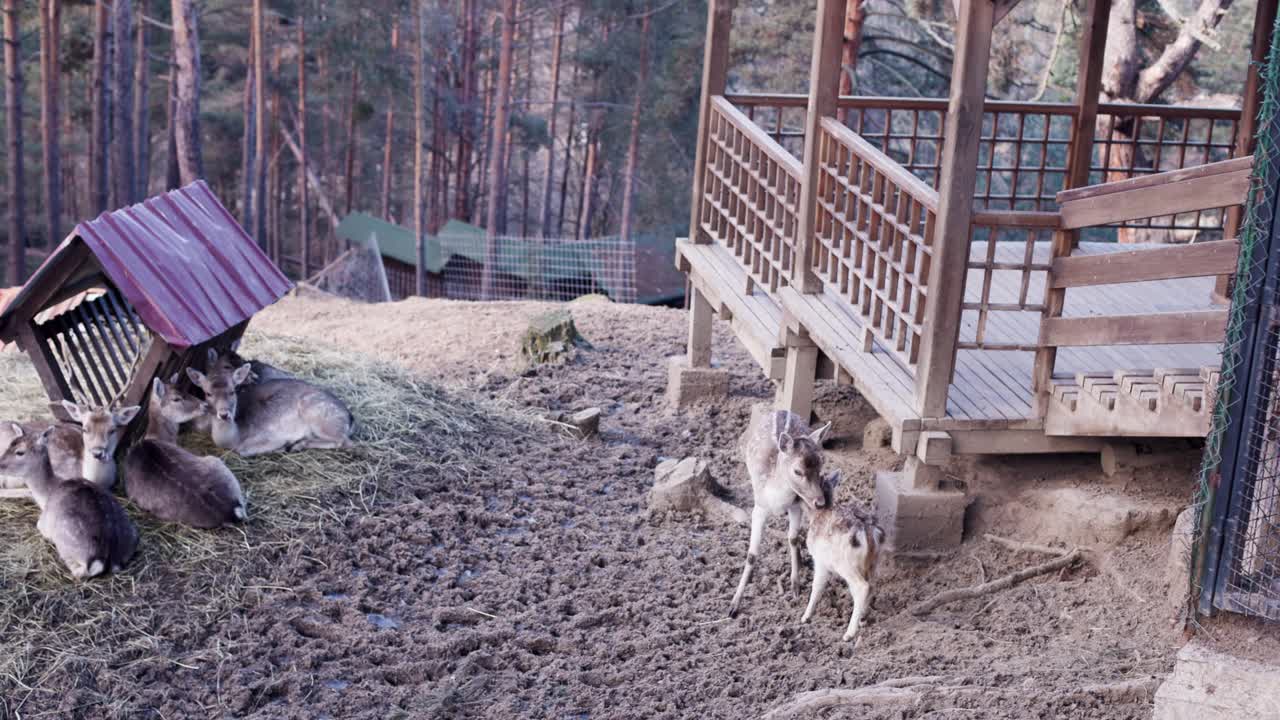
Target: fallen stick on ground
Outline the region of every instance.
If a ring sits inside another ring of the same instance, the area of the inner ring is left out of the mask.
[[[911,677],[887,680],[877,684],[855,689],[839,689],[833,688],[816,690],[799,694],[790,701],[761,716],[759,720],[780,720],[827,708],[854,705],[882,707],[913,704],[920,699],[920,692],[910,688],[923,686],[927,689],[932,689],[947,678],[931,677]]]
[[[983,536],[989,541],[1015,551],[1042,554],[1056,557],[1066,552],[1066,548],[1055,548],[1036,544],[1017,541],[990,534]]]
[[[911,607],[910,612],[914,615],[924,615],[941,606],[962,600],[980,597],[1009,588],[1033,577],[1066,568],[1082,557],[1081,551],[1077,549],[1045,563],[1006,575],[990,582],[971,587],[948,590],[940,593]]]

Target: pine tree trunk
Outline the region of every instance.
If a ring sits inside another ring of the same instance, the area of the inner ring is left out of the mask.
[[[633,104],[628,149],[624,174],[620,234],[623,241],[631,239],[632,235],[634,181],[637,167],[641,122],[642,105],[649,78],[649,36],[651,17],[647,11],[642,20],[639,63],[639,76]]]
[[[382,217],[389,220],[391,216],[391,199],[393,168],[393,142],[395,93],[389,90],[387,100],[382,187]],[[391,34],[391,54],[393,62],[397,61],[398,41],[398,22],[393,22]]]
[[[298,19],[298,121],[299,167],[298,178],[300,249],[301,275],[305,279],[310,277],[311,233],[307,177],[308,168],[307,151],[307,107],[305,14]]]
[[[839,87],[839,95],[843,96],[852,95],[854,91],[854,82],[855,74],[862,36],[862,29],[864,21],[864,0],[846,0],[846,10],[842,51],[842,68]],[[840,122],[847,123],[849,109],[842,109],[837,112]]]
[[[253,234],[260,247],[265,251],[269,249],[266,233],[267,225],[266,215],[268,148],[266,105],[266,36],[263,0],[253,0],[253,20],[252,25],[253,41],[255,129],[254,136],[254,183],[252,204]]]
[[[109,206],[108,161],[108,72],[107,55],[109,46],[108,31],[110,23],[110,8],[105,0],[97,0],[94,16],[94,50],[92,70],[91,109],[92,130],[88,162],[90,178],[90,206],[94,215],[105,212]]]
[[[169,69],[169,75],[166,107],[167,141],[166,178],[165,187],[166,191],[173,190],[180,186],[180,171],[176,133],[177,111],[177,70],[176,59],[171,58]]]
[[[51,251],[61,240],[62,173],[59,132],[61,95],[59,88],[61,72],[60,49],[62,0],[39,0],[40,22],[41,84],[41,124],[43,147],[43,180],[45,196],[45,247]]]
[[[25,277],[25,188],[22,129],[23,125],[22,108],[23,86],[21,59],[19,55],[20,32],[19,23],[19,0],[4,0],[4,37],[5,90],[7,159],[7,170],[9,185],[8,243],[10,252],[7,279],[10,286],[20,285]]]
[[[513,57],[516,13],[516,0],[503,0],[502,37],[494,100],[494,115],[490,153],[488,203],[486,244],[481,293],[482,299],[489,300],[495,297],[495,273],[498,261],[498,237],[507,233],[506,204],[506,144],[508,129],[512,61]]]
[[[280,86],[278,82],[273,84],[270,105],[270,114],[267,124],[271,137],[269,155],[263,160],[267,162],[269,176],[268,185],[269,189],[268,200],[268,240],[271,258],[279,267],[283,254],[282,241],[280,236],[281,222],[281,187],[280,137],[277,130],[280,122]],[[273,55],[270,76],[279,79],[282,59],[282,47],[277,43]]]
[[[140,202],[149,195],[150,163],[149,87],[150,79],[149,35],[147,24],[142,18],[148,8],[147,0],[142,0],[136,27],[134,74],[134,97],[133,116],[135,163],[135,187],[133,193],[133,202]]]
[[[424,144],[426,140],[425,86],[425,55],[427,51],[427,0],[418,0],[416,11],[416,44],[414,50],[414,112],[415,130],[414,135],[413,206],[415,241],[415,291],[418,296],[426,296],[425,238],[426,230],[425,202],[423,182]]]
[[[181,185],[187,185],[203,177],[203,166],[199,127],[200,71],[200,53],[198,27],[198,19],[193,0],[172,0],[174,50],[177,62],[176,98],[175,117],[176,132],[175,136]]]
[[[559,209],[555,227],[557,236],[563,236],[570,177],[572,165],[572,154],[575,136],[576,124],[576,100],[571,97],[570,102],[570,109],[566,132],[565,155],[564,165],[561,182]],[[579,66],[575,64],[571,87],[576,88],[579,76]]]
[[[253,205],[253,190],[257,179],[254,170],[255,126],[254,95],[254,33],[251,31],[249,43],[249,60],[246,64],[246,73],[242,96],[243,116],[241,177],[242,181],[242,226],[250,230],[254,228]]]
[[[557,128],[561,66],[563,51],[563,38],[566,10],[566,6],[561,6],[557,11],[556,15],[552,54],[551,81],[551,100],[548,113],[548,136],[550,140],[548,146],[545,167],[540,218],[541,235],[548,238],[551,234],[552,220],[552,196],[555,173],[556,148],[555,143]]]
[[[113,81],[112,104],[113,117],[112,138],[110,143],[111,161],[111,203],[113,207],[124,207],[132,204],[135,187],[133,142],[134,138],[132,117],[133,109],[133,17],[132,0],[112,0],[112,35],[114,64],[112,68]]]
[[[470,171],[473,156],[476,121],[475,113],[477,100],[477,55],[479,24],[477,16],[478,0],[462,0],[462,11],[464,15],[464,43],[462,65],[462,77],[463,85],[460,103],[462,120],[457,151],[455,189],[455,217],[462,220],[468,220],[471,214]],[[481,126],[485,118],[481,116]]]
[[[345,214],[351,214],[354,204],[355,176],[357,168],[355,161],[357,146],[356,124],[357,118],[357,107],[359,88],[359,69],[353,66],[351,88],[349,103],[348,131],[346,153],[345,192]]]
[[[531,216],[529,204],[530,200],[530,154],[528,143],[524,143],[522,149],[522,174],[521,237],[530,238],[530,226]],[[533,76],[534,58],[533,50],[534,42],[533,21],[530,20],[523,34],[525,44],[527,48],[526,63],[523,74],[525,78],[525,85],[523,95],[523,104],[526,110],[532,106]]]

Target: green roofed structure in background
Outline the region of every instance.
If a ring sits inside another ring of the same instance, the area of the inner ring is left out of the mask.
[[[605,294],[616,301],[652,304],[677,302],[683,298],[684,281],[673,265],[673,240],[645,235],[628,242],[616,237],[582,240],[505,237],[498,238],[496,280],[500,299],[568,300],[583,294]],[[486,235],[484,229],[453,219],[425,239],[424,265],[428,276],[428,296],[477,300],[485,259]],[[338,237],[353,243],[365,243],[375,236],[382,254],[392,294],[397,300],[415,294],[416,243],[412,230],[363,213],[353,213],[342,220],[337,230]]]

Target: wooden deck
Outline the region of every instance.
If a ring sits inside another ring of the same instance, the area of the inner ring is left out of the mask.
[[[785,322],[805,329],[826,359],[841,367],[864,396],[899,432],[913,433],[930,430],[990,432],[1011,431],[1053,435],[1203,435],[1202,427],[1175,423],[1153,409],[1168,406],[1166,399],[1154,404],[1151,385],[1166,376],[1186,381],[1188,372],[1197,376],[1198,385],[1181,384],[1169,389],[1207,419],[1206,384],[1219,362],[1220,350],[1216,344],[1074,347],[1060,349],[1054,379],[1060,389],[1045,418],[1037,417],[1032,406],[1033,351],[973,349],[959,351],[945,418],[922,419],[914,408],[915,379],[899,357],[876,339],[870,352],[864,352],[865,322],[832,283],[822,293],[806,295],[784,285],[773,298],[752,281],[730,251],[717,243],[697,245],[680,240],[677,251],[681,265],[721,318],[730,322],[740,340],[770,378],[780,378],[785,367],[785,346],[780,336]],[[1213,278],[1190,278],[1076,288],[1067,296],[1063,318],[1091,317],[1099,312],[1137,314],[1209,309]],[[1086,379],[1094,397],[1106,394],[1109,383],[1117,390],[1145,393],[1151,416],[1149,424],[1111,423],[1093,416],[1077,422],[1074,416],[1094,407],[1071,394],[1083,389]],[[1033,311],[988,313],[984,338],[990,343],[1036,345],[1042,314]],[[1017,296],[1024,284],[1021,270],[993,274],[990,299]],[[1142,246],[1082,242],[1075,255],[1098,255],[1137,249]],[[1021,242],[996,248],[995,259],[1009,263],[1024,261]],[[1045,273],[1028,271],[1027,291],[1033,298],[1044,294]],[[965,300],[976,301],[982,287],[982,270],[971,270]],[[977,312],[966,312],[961,325],[961,340],[975,336]],[[1035,263],[1047,261],[1050,251],[1047,243],[1035,248]],[[986,256],[985,243],[974,242],[971,256]]]

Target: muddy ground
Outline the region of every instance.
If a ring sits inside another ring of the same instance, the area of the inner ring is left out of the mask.
[[[1181,638],[1162,599],[1168,535],[1140,534],[1104,551],[1108,572],[1094,563],[1042,577],[990,597],[948,605],[920,619],[904,611],[910,604],[951,587],[971,585],[1041,561],[994,546],[976,531],[1013,532],[999,521],[978,518],[966,544],[947,558],[887,561],[875,588],[873,608],[857,645],[839,642],[850,612],[848,593],[834,584],[811,625],[798,625],[804,600],[783,595],[777,582],[786,571],[782,519],[769,529],[760,568],[738,620],[725,617],[747,547],[746,528],[692,516],[648,516],[645,498],[660,458],[700,455],[743,504],[750,493],[734,447],[753,404],[770,398],[773,390],[723,327],[717,328],[717,358],[733,372],[732,399],[677,415],[665,409],[666,356],[681,352],[686,319],[681,311],[596,304],[571,305],[582,334],[594,345],[565,366],[522,370],[516,344],[526,319],[546,306],[414,300],[377,308],[332,301],[287,299],[254,321],[259,332],[302,336],[401,362],[431,381],[514,405],[555,411],[597,406],[605,411],[602,437],[580,443],[560,437],[547,425],[520,439],[497,439],[478,457],[466,483],[422,476],[379,495],[367,512],[345,513],[293,543],[258,542],[238,572],[250,590],[215,616],[184,618],[182,595],[209,590],[175,578],[140,581],[137,592],[155,600],[147,618],[117,617],[119,646],[109,664],[129,679],[72,658],[39,674],[41,686],[0,682],[6,712],[24,717],[249,718],[751,718],[817,688],[855,688],[903,676],[945,676],[946,684],[992,688],[981,693],[927,693],[913,705],[828,710],[810,717],[886,718],[1150,718],[1149,700],[1093,697],[1080,688],[1167,675]],[[828,463],[846,473],[841,499],[870,503],[872,470],[890,468],[897,460],[887,449],[861,449],[861,427],[875,415],[849,388],[823,387],[816,411],[837,424]],[[954,470],[976,490],[1013,475],[1029,486],[1057,483],[1089,488],[1098,483],[1095,458],[964,463]],[[1144,479],[1146,491],[1178,500],[1190,494],[1189,470]],[[1003,494],[1016,511],[1017,491]],[[85,592],[83,602],[106,602]]]

